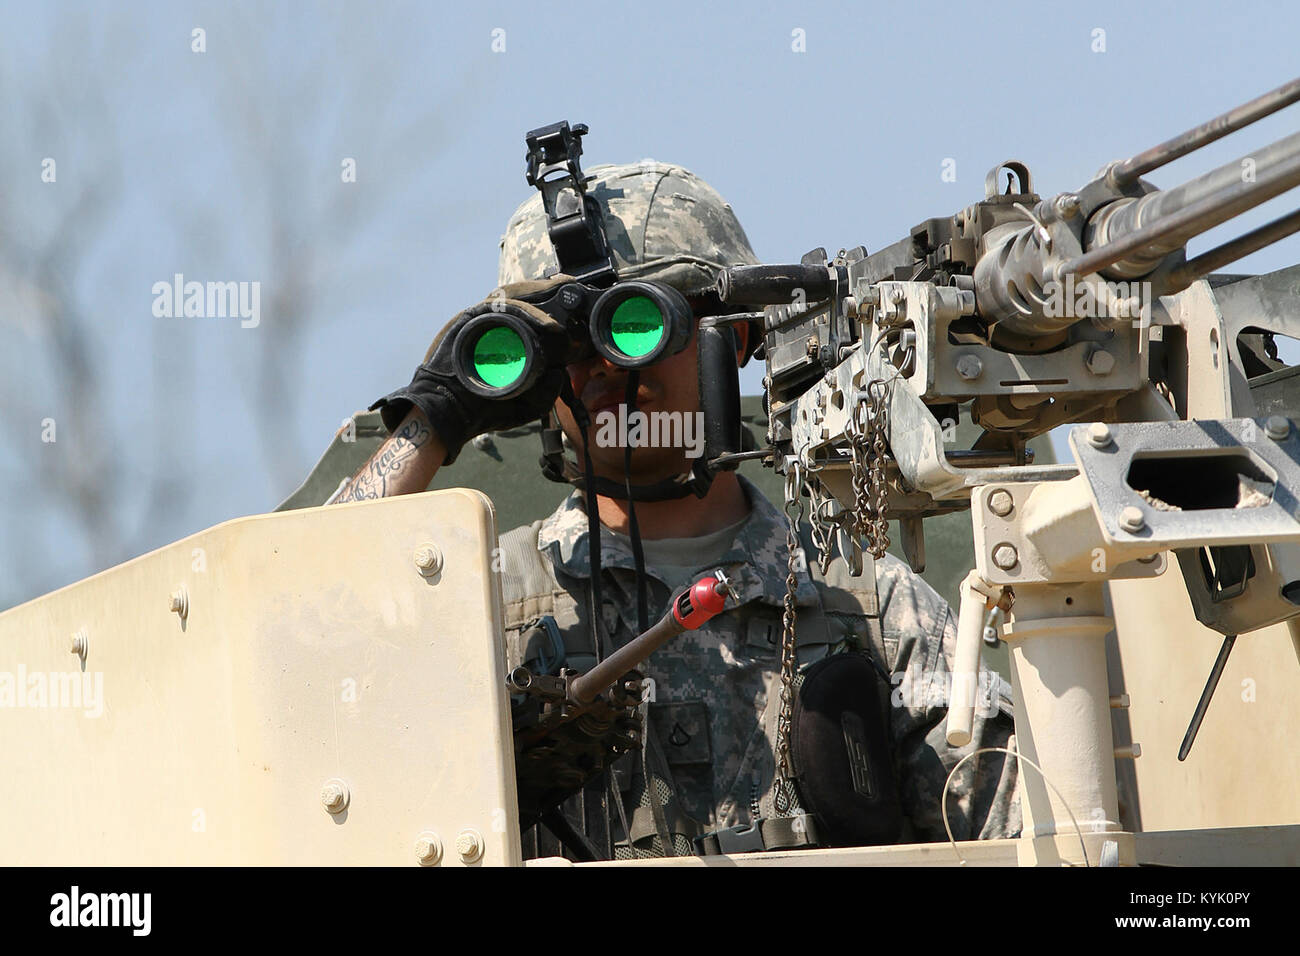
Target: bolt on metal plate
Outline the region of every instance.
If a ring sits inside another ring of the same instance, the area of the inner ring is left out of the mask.
[[[443,557],[439,548],[432,544],[423,544],[414,551],[414,562],[419,572],[426,577],[436,576],[443,568]]]
[[[458,835],[456,839],[456,850],[462,861],[467,864],[476,862],[482,858],[485,849],[482,835],[475,828],[464,828]]]
[[[183,584],[179,589],[172,594],[170,598],[170,610],[178,615],[181,620],[185,620],[188,616],[189,604],[187,591]]]
[[[350,805],[350,792],[345,782],[337,778],[331,778],[324,783],[321,790],[321,802],[326,811],[333,815],[341,814]]]
[[[1008,517],[1015,506],[1012,496],[1004,489],[996,489],[990,493],[987,500],[990,511],[1000,517]]]
[[[1003,570],[1010,570],[1019,562],[1018,553],[1015,547],[1006,541],[995,546],[992,553],[992,560],[995,566]]]
[[[415,856],[420,866],[436,866],[442,860],[443,850],[440,838],[431,831],[422,831],[417,837],[414,844]]]

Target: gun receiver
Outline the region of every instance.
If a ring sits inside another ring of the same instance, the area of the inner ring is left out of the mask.
[[[1030,469],[1026,440],[1070,421],[1111,418],[1116,402],[1166,378],[1160,326],[1176,324],[1165,301],[1216,269],[1300,230],[1300,209],[1188,261],[1186,241],[1300,184],[1300,132],[1170,189],[1160,190],[1138,177],[1299,100],[1299,79],[1127,160],[1111,163],[1083,188],[1044,199],[1035,192],[1027,166],[1010,160],[989,171],[983,199],[949,217],[928,219],[906,238],[869,256],[861,245],[829,259],[823,249],[813,250],[797,265],[738,266],[724,271],[717,285],[723,301],[763,307],[773,443],[785,458],[801,453],[814,472],[847,456],[845,434],[854,407],[864,402],[868,381],[891,382],[890,410],[897,414],[887,443],[901,479],[890,492],[890,517],[932,514],[959,507],[973,485],[988,483],[990,462]],[[985,433],[970,452],[942,451],[944,427],[965,403]],[[1033,471],[1044,479],[1067,474],[1051,466]],[[1006,171],[1006,188],[999,193],[999,175]],[[836,494],[848,506],[853,496]]]

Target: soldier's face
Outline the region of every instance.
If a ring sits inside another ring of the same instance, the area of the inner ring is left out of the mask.
[[[703,434],[699,400],[697,340],[699,327],[695,327],[687,347],[666,359],[640,370],[634,409],[649,416],[659,413],[677,413],[682,423],[662,418],[645,433],[675,439],[655,447],[638,444],[633,450],[630,476],[635,483],[646,484],[689,471],[695,459],[687,455],[702,449]],[[592,420],[589,429],[593,467],[598,475],[623,479],[625,446],[628,437],[621,426],[620,406],[625,403],[628,371],[598,357],[567,366],[574,394],[582,400]],[[559,400],[554,407],[562,427],[582,462],[582,436],[568,408]],[[626,415],[630,416],[634,408],[628,407]],[[744,329],[740,332],[743,351]]]

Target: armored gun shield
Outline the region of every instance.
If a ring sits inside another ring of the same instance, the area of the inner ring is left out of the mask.
[[[512,746],[500,664],[504,657],[492,557],[496,539],[491,504],[478,492],[453,491],[233,520],[0,615],[0,694],[9,697],[0,713],[0,850],[6,863],[50,865],[265,864],[519,864],[520,856]]]

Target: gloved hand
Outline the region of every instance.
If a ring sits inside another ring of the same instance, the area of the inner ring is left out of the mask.
[[[415,405],[421,409],[448,451],[444,464],[452,464],[467,441],[484,432],[512,428],[540,418],[554,403],[568,374],[562,366],[548,367],[532,387],[520,395],[504,400],[487,399],[468,390],[458,378],[453,361],[454,343],[458,332],[472,317],[487,311],[505,312],[525,321],[537,331],[545,353],[563,354],[567,339],[563,326],[532,303],[546,300],[559,285],[574,280],[562,274],[549,279],[504,285],[478,305],[461,312],[438,333],[409,385],[397,390],[369,406],[380,411],[385,426],[391,434]]]

